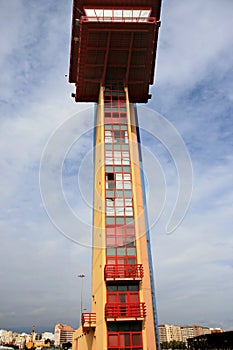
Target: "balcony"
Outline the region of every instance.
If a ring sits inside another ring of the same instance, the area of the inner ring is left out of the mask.
[[[126,280],[142,280],[144,274],[143,272],[143,268],[142,264],[137,264],[133,265],[105,265],[104,274],[105,281]]]
[[[118,321],[143,320],[146,316],[146,308],[145,303],[124,303],[126,304],[120,303],[107,303],[105,307],[105,317],[106,321]]]
[[[96,313],[82,313],[82,325],[83,331],[85,331],[91,328],[95,328],[96,326]]]

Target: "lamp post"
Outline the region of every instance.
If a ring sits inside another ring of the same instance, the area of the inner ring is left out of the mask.
[[[82,300],[83,284],[83,278],[86,276],[83,274],[79,274],[78,277],[81,278],[81,282],[80,295],[80,327],[82,323],[82,312],[83,308],[82,304]]]

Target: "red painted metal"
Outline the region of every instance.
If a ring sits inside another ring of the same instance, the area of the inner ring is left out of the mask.
[[[134,318],[136,319],[141,318],[145,318],[146,316],[146,308],[145,303],[107,303],[105,307],[105,318],[108,319],[113,319],[115,320],[125,318]]]
[[[88,328],[94,327],[96,323],[96,313],[82,313],[82,326],[84,330]]]
[[[111,0],[88,0],[78,1],[74,0],[73,11],[72,33],[69,82],[76,84],[76,88],[75,101],[84,101],[97,102],[98,98],[100,85],[104,85],[110,81],[118,81],[128,87],[130,102],[147,102],[148,98],[149,85],[153,83],[154,73],[154,64],[156,52],[158,28],[157,23],[159,19],[160,13],[161,0],[134,0],[133,7],[131,4],[121,0],[114,1],[114,7]],[[115,17],[87,17],[84,10],[89,7],[90,8],[105,9],[109,8],[114,9],[131,9],[129,10],[151,9],[151,17],[147,18],[143,21],[137,18],[126,18],[122,17],[121,21],[116,21]]]
[[[105,280],[110,279],[125,278],[142,279],[144,274],[143,272],[143,268],[142,264],[128,265],[111,265],[109,264],[105,266],[104,272],[104,276]]]

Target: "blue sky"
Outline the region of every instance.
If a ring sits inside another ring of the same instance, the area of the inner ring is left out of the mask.
[[[151,87],[152,99],[147,106],[171,122],[183,139],[190,154],[193,171],[193,191],[190,206],[180,226],[171,234],[166,234],[165,229],[177,192],[178,180],[174,163],[165,148],[148,133],[156,126],[139,111],[140,125],[146,125],[146,130],[142,130],[142,137],[149,208],[150,224],[156,217],[157,223],[151,227],[152,250],[155,269],[159,323],[196,324],[233,329],[232,305],[233,273],[232,246],[233,200],[232,111],[233,33],[231,29],[233,4],[231,0],[188,0],[164,0],[156,66],[156,84]],[[49,219],[42,202],[39,184],[39,173],[41,156],[49,138],[58,128],[68,124],[72,116],[76,121],[76,129],[70,133],[63,131],[57,151],[58,155],[68,138],[93,127],[93,105],[75,104],[70,95],[74,90],[64,75],[68,73],[72,1],[53,1],[1,0],[0,5],[1,28],[0,65],[1,73],[0,96],[1,111],[0,162],[1,173],[0,192],[0,265],[0,328],[27,330],[35,323],[36,330],[50,330],[59,321],[76,327],[79,321],[80,293],[80,281],[77,275],[83,273],[87,276],[84,280],[85,291],[83,305],[90,311],[91,248],[75,243],[59,232]],[[92,143],[91,130],[76,142],[67,154],[62,172],[63,189],[69,205],[85,224],[82,233],[78,233],[83,244],[89,244],[91,228],[91,192]],[[75,222],[68,221],[55,196],[56,212],[72,235],[76,229]],[[53,191],[55,173],[48,173],[48,190]],[[166,199],[160,191],[160,181],[163,177],[166,182]],[[153,175],[159,163],[161,171],[161,179]],[[159,217],[160,201],[164,200],[164,209]],[[149,161],[150,152],[156,161],[152,166]]]

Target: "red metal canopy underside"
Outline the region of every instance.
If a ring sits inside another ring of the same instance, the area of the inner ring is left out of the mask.
[[[148,96],[149,85],[153,83],[155,59],[158,33],[157,28],[156,21],[159,20],[161,0],[135,0],[129,4],[124,0],[115,0],[112,6],[112,0],[74,0],[73,13],[70,66],[69,81],[76,84],[75,101],[98,102],[100,84],[104,86],[106,82],[119,82],[125,84],[129,90],[129,97],[131,102],[147,102]],[[105,8],[110,6],[116,8],[120,6],[132,8],[145,7],[151,8],[151,18],[144,22],[115,22],[110,20],[97,21],[90,18],[84,17],[85,13],[84,8],[89,6],[96,6]]]
[[[110,82],[118,81],[124,83],[128,88],[131,102],[146,102],[148,99],[148,92],[149,84],[153,84],[153,73],[154,43],[156,39],[156,35],[155,30],[156,28],[155,21],[148,23],[114,23],[81,21],[80,26],[79,45],[74,59],[72,76],[76,76],[75,80],[76,86],[76,101],[98,101],[100,84],[104,86],[106,82]]]

